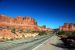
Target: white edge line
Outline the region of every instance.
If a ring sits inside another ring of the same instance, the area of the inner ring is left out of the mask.
[[[48,39],[41,44],[40,44],[36,47],[31,50],[35,50],[41,46],[49,40],[51,38]]]

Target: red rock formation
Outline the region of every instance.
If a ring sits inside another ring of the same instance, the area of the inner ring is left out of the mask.
[[[75,24],[71,23],[64,23],[64,26],[62,26],[58,29],[61,31],[75,31]]]
[[[15,18],[8,17],[6,16],[0,15],[0,27],[6,27],[4,28],[10,27],[10,28],[14,27],[18,29],[19,28],[28,29],[32,30],[30,29],[35,29],[39,26],[37,26],[37,22],[35,22],[35,20],[33,18],[29,17],[24,17],[18,16]]]
[[[40,27],[37,25],[37,21],[36,23],[35,20],[33,18],[26,16],[24,17],[18,16],[15,18],[7,17],[9,16],[0,15],[0,30],[1,28],[0,33],[0,39],[3,38],[7,39],[5,38],[9,39],[22,38],[23,35],[18,32],[15,33],[15,34],[11,32],[12,27],[13,28],[18,29],[29,30],[29,31],[31,30],[34,31],[32,30],[37,31],[48,31],[52,29],[48,29],[44,26]]]

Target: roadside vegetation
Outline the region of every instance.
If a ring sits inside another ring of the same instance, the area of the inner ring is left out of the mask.
[[[56,34],[61,38],[60,41],[61,39],[64,44],[64,46],[70,49],[71,49],[75,48],[75,31],[61,31]]]
[[[15,34],[16,33],[16,29],[14,27],[13,29],[12,27],[11,32]]]
[[[41,32],[39,32],[39,34],[40,36],[45,35],[47,35],[47,32],[43,31]]]
[[[37,36],[44,36],[45,35],[51,34],[51,32],[50,31],[46,32],[46,31],[36,31],[36,30],[30,30],[30,29],[25,30],[20,28],[19,29],[17,29],[13,27],[13,28],[9,28],[9,29],[1,29],[1,32],[0,33],[2,32],[2,34],[4,33],[4,34],[8,34],[6,36],[5,35],[2,35],[2,37],[0,38],[0,41],[12,41],[12,40],[24,39],[24,38],[32,38]],[[2,31],[4,31],[3,33]],[[6,36],[8,36],[6,37]],[[4,36],[5,36],[5,37]]]

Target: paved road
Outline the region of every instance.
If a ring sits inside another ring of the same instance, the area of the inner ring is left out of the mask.
[[[59,45],[60,43],[61,45],[62,41],[60,41],[58,36],[55,35],[53,36],[47,40],[43,43],[42,44],[42,45],[37,46],[39,47],[34,48],[34,50],[65,50],[61,47],[59,47]]]
[[[49,35],[45,35],[40,37],[39,35],[39,37],[31,38],[28,40],[29,39],[25,40],[24,39],[20,40],[10,41],[4,42],[0,42],[0,50],[31,50],[43,42],[49,38],[51,37]]]

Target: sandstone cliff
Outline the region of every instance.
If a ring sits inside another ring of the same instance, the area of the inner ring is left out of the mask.
[[[63,23],[65,24],[58,29],[61,31],[75,31],[75,24],[73,23]]]
[[[34,36],[34,35],[29,33],[29,34],[22,33],[22,31],[26,32],[24,31],[28,32],[33,31],[54,31],[51,29],[49,29],[44,26],[40,27],[38,25],[36,21],[32,18],[28,16],[23,17],[21,16],[17,16],[16,18],[8,17],[10,16],[0,15],[0,39],[12,39],[21,38],[29,36]],[[36,33],[35,35],[37,35]],[[16,30],[15,31],[15,29],[16,29]],[[13,32],[14,31],[16,32]]]
[[[37,26],[37,21],[36,23],[34,19],[30,17],[26,17],[25,15],[25,17],[17,16],[16,18],[12,18],[7,16],[0,15],[0,27],[9,28],[13,28],[13,27],[17,29],[21,28],[26,29],[32,29],[37,30],[35,29],[39,26]]]

